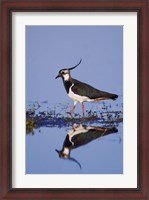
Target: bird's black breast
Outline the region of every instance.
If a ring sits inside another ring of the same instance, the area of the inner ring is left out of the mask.
[[[63,144],[63,148],[64,147],[70,148],[72,146],[72,142],[69,140],[69,136],[68,133]]]
[[[64,81],[63,79],[64,86],[66,90],[67,93],[69,93],[69,89],[72,85],[73,84],[69,81]]]

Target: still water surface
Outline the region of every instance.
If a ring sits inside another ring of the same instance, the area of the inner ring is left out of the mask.
[[[75,125],[68,127],[59,128],[55,127],[41,127],[26,135],[26,173],[29,174],[123,174],[123,124],[122,122],[116,127],[119,131],[111,133],[113,131],[108,132],[99,128],[104,126],[100,124],[94,124],[94,127],[89,125],[85,126],[81,125]],[[63,152],[68,155],[62,156],[63,143],[65,147],[65,145],[68,143],[71,147],[77,143],[77,146],[68,153],[68,148]],[[76,137],[74,144],[67,141],[70,137],[72,139],[73,133]],[[81,128],[82,129],[73,130],[76,128]],[[83,144],[86,142],[88,144]],[[90,135],[94,135],[93,137]]]

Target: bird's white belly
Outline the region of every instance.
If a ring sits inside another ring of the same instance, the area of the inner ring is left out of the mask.
[[[72,88],[74,84],[69,88],[69,91],[68,96],[74,100],[72,101],[76,101],[81,103],[87,101],[93,101],[93,100],[85,96],[79,96],[79,95],[74,93],[71,89]]]

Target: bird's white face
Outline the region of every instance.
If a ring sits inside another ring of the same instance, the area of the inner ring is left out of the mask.
[[[70,78],[70,71],[66,69],[62,70],[58,73],[65,79],[63,80],[68,81]]]

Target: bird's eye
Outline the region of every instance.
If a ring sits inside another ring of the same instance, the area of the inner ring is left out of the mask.
[[[63,71],[62,74],[65,74]]]

